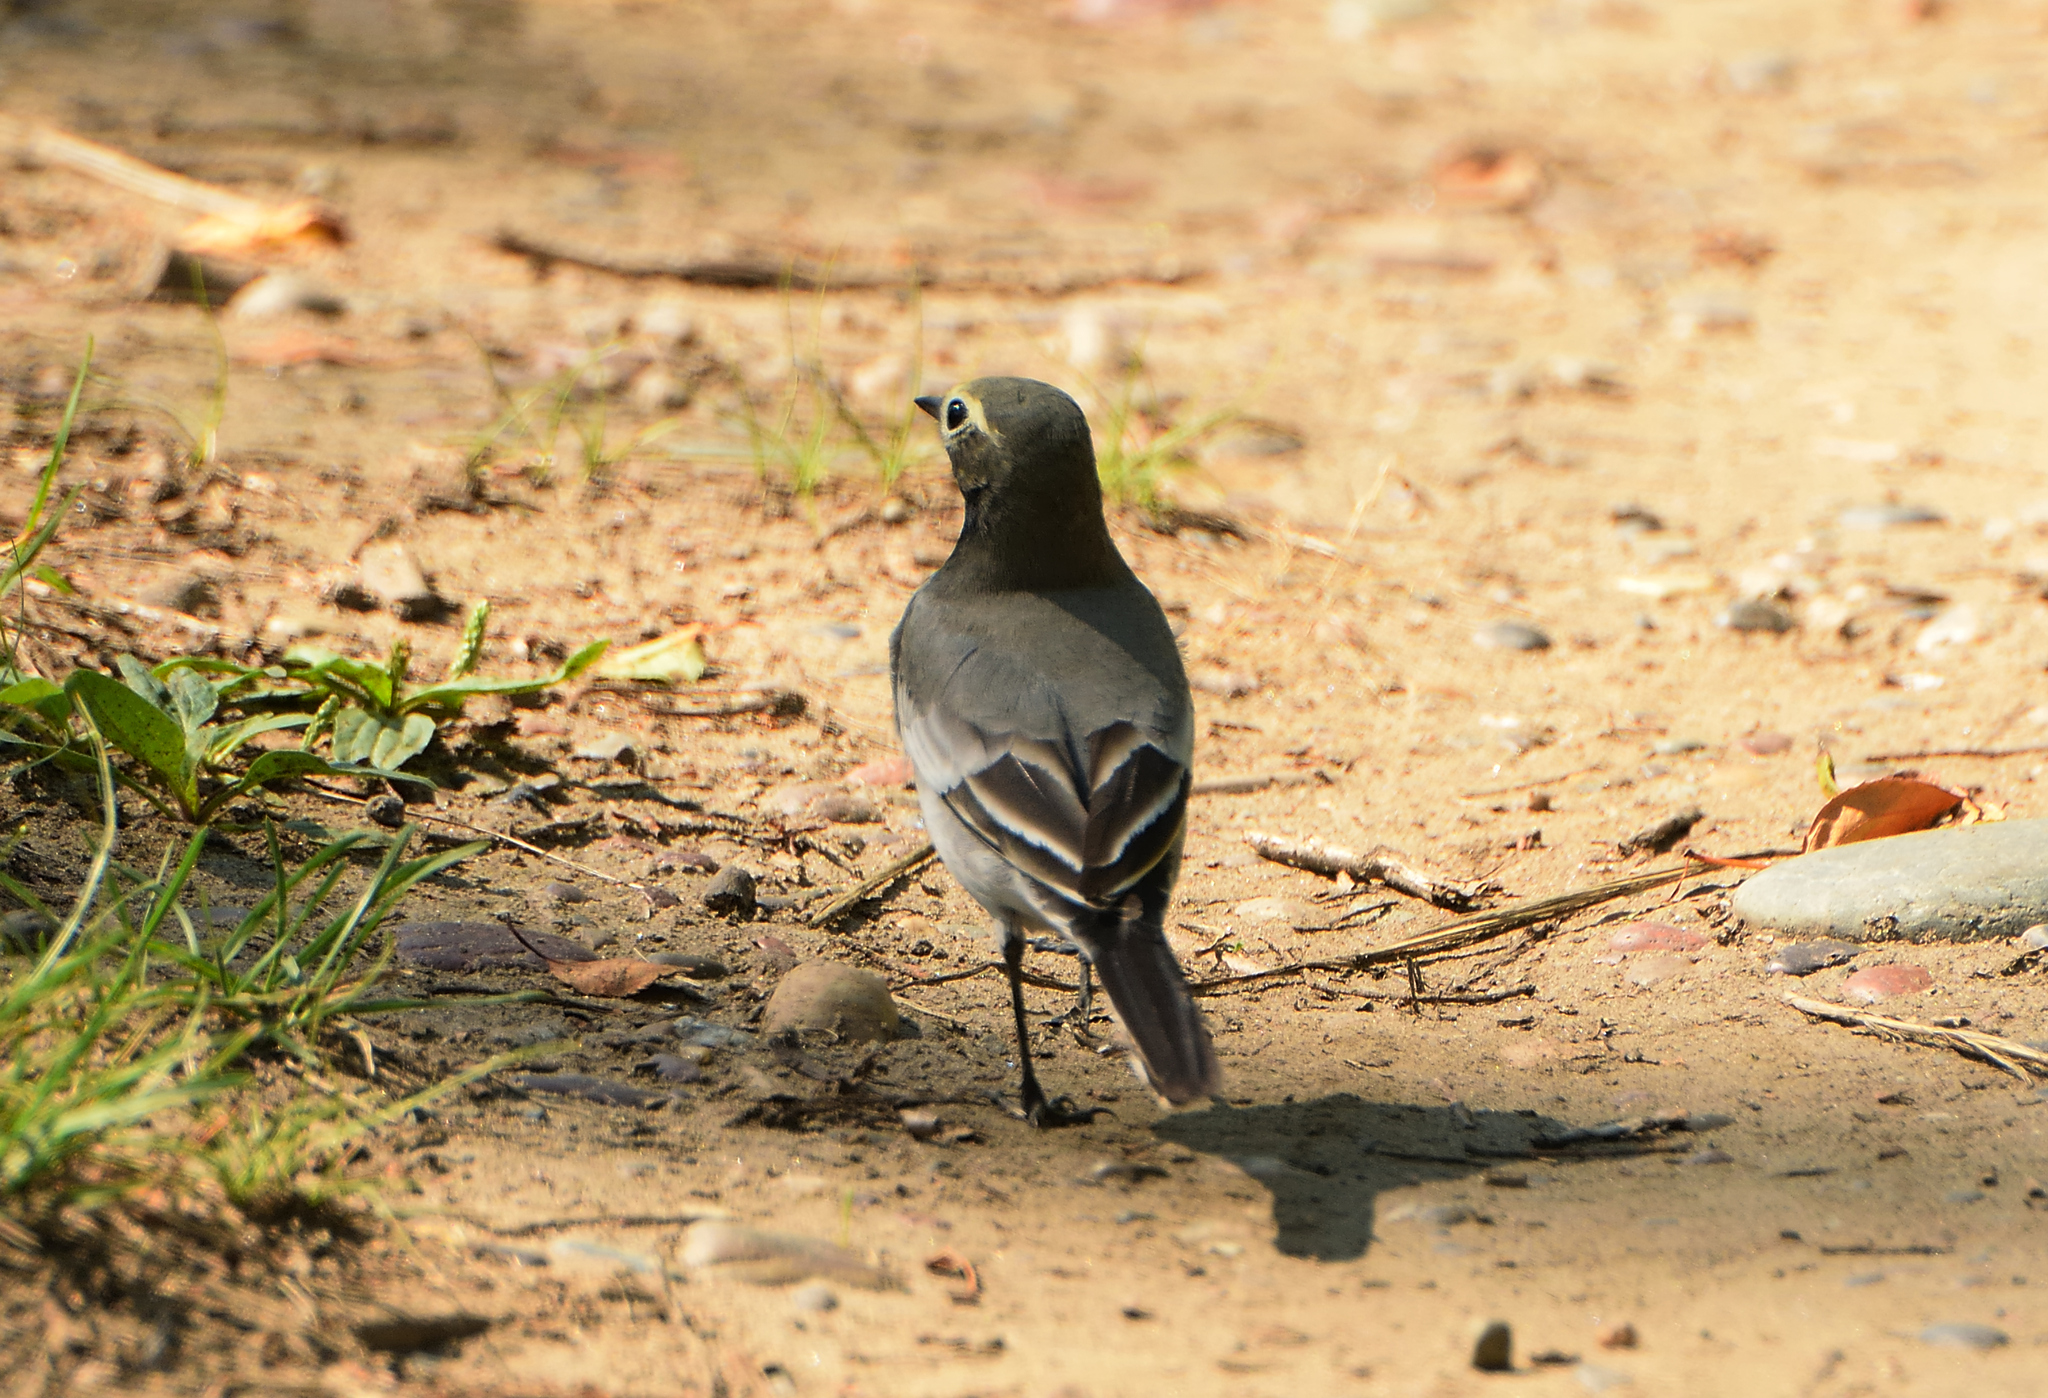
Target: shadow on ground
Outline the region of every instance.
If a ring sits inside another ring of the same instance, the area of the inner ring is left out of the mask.
[[[1198,1152],[1229,1159],[1262,1183],[1272,1195],[1276,1247],[1285,1254],[1325,1261],[1349,1260],[1363,1256],[1372,1242],[1377,1195],[1389,1189],[1474,1175],[1518,1157],[1532,1138],[1562,1131],[1564,1124],[1533,1112],[1472,1112],[1458,1105],[1435,1107],[1370,1102],[1342,1092],[1303,1103],[1284,1103],[1240,1109],[1218,1106],[1204,1112],[1169,1116],[1153,1128],[1160,1137]]]

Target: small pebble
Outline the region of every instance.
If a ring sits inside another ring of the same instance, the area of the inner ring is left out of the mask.
[[[798,1311],[822,1313],[836,1309],[839,1303],[836,1295],[829,1286],[822,1283],[811,1283],[795,1288],[790,1297],[792,1307]]]
[[[681,898],[666,889],[657,887],[648,890],[646,895],[652,910],[665,910],[680,906]]]
[[[1695,1152],[1685,1157],[1681,1163],[1685,1165],[1694,1166],[1719,1165],[1733,1163],[1733,1157],[1725,1151],[1710,1147]]]
[[[1843,984],[1841,993],[1844,1000],[1854,1004],[1874,1004],[1897,995],[1917,993],[1932,987],[1933,978],[1925,968],[1915,965],[1889,964],[1864,968],[1851,975]]]
[[[1574,1370],[1574,1376],[1589,1393],[1600,1394],[1615,1388],[1630,1385],[1633,1381],[1630,1375],[1588,1363],[1581,1363]]]
[[[1903,504],[1880,504],[1865,506],[1854,506],[1843,510],[1837,518],[1838,527],[1850,530],[1879,530],[1901,526],[1940,524],[1945,522],[1945,517],[1939,512],[1923,506]]]
[[[702,895],[702,904],[711,912],[744,920],[751,918],[757,907],[756,879],[749,871],[737,865],[728,865],[712,878]]]
[[[1969,1349],[1986,1351],[2004,1346],[2010,1342],[2006,1333],[1992,1326],[1969,1323],[1942,1323],[1927,1326],[1920,1333],[1921,1342],[1932,1346]]]
[[[1703,750],[1708,746],[1703,740],[1687,737],[1662,739],[1652,745],[1652,753],[1659,756],[1676,756]]]
[[[2048,924],[2036,924],[2025,929],[2020,935],[2018,941],[2022,950],[2033,951],[2048,949]]]
[[[917,1140],[929,1140],[938,1133],[941,1123],[936,1113],[926,1108],[904,1108],[899,1111],[899,1118],[907,1133]]]
[[[1549,649],[1552,643],[1547,634],[1533,626],[1516,621],[1502,620],[1489,623],[1477,629],[1472,636],[1473,643],[1481,648],[1520,651],[1539,651]]]
[[[554,901],[561,903],[577,904],[590,901],[590,895],[583,890],[573,885],[560,882],[548,882],[543,887],[543,892]]]
[[[601,735],[574,748],[570,754],[571,758],[607,762],[617,762],[634,751],[634,740],[629,734],[613,732]]]
[[[690,979],[707,980],[723,979],[729,973],[729,968],[715,958],[695,952],[657,952],[648,956],[647,960],[679,969]]]
[[[684,1083],[699,1082],[703,1076],[702,1069],[695,1060],[676,1054],[656,1054],[639,1066],[645,1068],[664,1080]]]
[[[733,1028],[692,1016],[682,1016],[672,1022],[675,1034],[684,1044],[714,1049],[747,1049],[755,1044],[755,1035],[750,1031]]]
[[[1760,599],[1751,599],[1734,603],[1717,618],[1718,624],[1727,629],[1742,632],[1782,633],[1792,630],[1797,622],[1787,610],[1776,603]]]
[[[1988,1196],[1982,1191],[1971,1187],[1948,1192],[1943,1198],[1943,1203],[1951,1205],[1968,1205],[1983,1201]]]
[[[365,815],[377,825],[394,829],[401,827],[405,823],[406,813],[404,803],[398,796],[386,793],[369,799],[364,806]]]
[[[1667,924],[1648,921],[1630,922],[1610,936],[1609,947],[1618,952],[1652,951],[1689,952],[1703,948],[1708,940],[1703,934]]]
[[[1620,1321],[1602,1327],[1596,1333],[1596,1341],[1603,1349],[1635,1349],[1639,1341],[1638,1331],[1630,1321]]]
[[[1655,954],[1630,963],[1624,977],[1629,983],[1645,989],[1682,975],[1690,968],[1692,963],[1682,956],[1670,954]]]
[[[1788,735],[1777,733],[1757,733],[1738,739],[1738,746],[1755,756],[1772,756],[1788,752],[1792,745],[1792,740]]]
[[[879,516],[883,523],[894,526],[905,523],[912,517],[914,510],[909,502],[900,497],[892,495],[884,499],[878,511]]]
[[[1775,949],[1766,963],[1766,973],[1804,976],[1832,966],[1843,964],[1857,956],[1862,949],[1851,944],[1829,941],[1788,944]]]
[[[55,920],[31,909],[22,909],[0,915],[0,951],[28,954],[40,951],[59,925]]]
[[[1471,1360],[1472,1367],[1483,1372],[1503,1373],[1512,1371],[1512,1333],[1510,1325],[1506,1321],[1494,1320],[1485,1323],[1480,1327],[1474,1339]]]

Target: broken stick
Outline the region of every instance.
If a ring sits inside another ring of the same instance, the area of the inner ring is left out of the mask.
[[[2048,1053],[2008,1038],[1955,1027],[1922,1024],[1834,1004],[1788,995],[1785,1002],[1807,1015],[1873,1031],[1879,1034],[1943,1047],[1989,1063],[2026,1083],[2032,1083],[2027,1068],[2048,1077]]]
[[[1687,864],[1614,880],[1582,890],[1522,901],[1505,908],[1474,914],[1378,948],[1342,958],[1310,961],[1273,969],[1190,983],[1190,992],[1196,996],[1219,993],[1227,988],[1310,971],[1345,972],[1442,955],[1501,936],[1534,924],[1551,921],[1601,903],[1647,891],[1682,879],[1695,870]]]
[[[1366,855],[1314,839],[1297,841],[1261,832],[1247,832],[1245,842],[1263,858],[1333,878],[1340,872],[1360,881],[1375,879],[1395,890],[1448,909],[1463,910],[1500,887],[1488,881],[1458,881],[1429,873],[1407,862],[1398,852],[1382,849]]]
[[[807,919],[808,926],[825,927],[857,904],[895,881],[921,867],[935,856],[934,846],[926,842],[846,892],[834,898]]]

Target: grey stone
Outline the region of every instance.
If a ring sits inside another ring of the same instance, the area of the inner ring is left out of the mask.
[[[1844,509],[1837,518],[1838,527],[1851,530],[1880,530],[1893,527],[1945,523],[1945,516],[1933,509],[1916,505],[1888,503],[1864,506],[1855,506]]]
[[[722,1025],[693,1016],[683,1016],[673,1021],[674,1034],[685,1043],[703,1048],[744,1050],[753,1046],[755,1038],[751,1032]]]
[[[240,319],[267,319],[301,311],[327,317],[340,316],[347,308],[343,300],[317,283],[293,271],[275,270],[264,274],[241,289],[228,304],[227,314]]]
[[[34,910],[24,909],[9,912],[0,916],[0,954],[13,953],[31,954],[41,950],[58,927],[56,920]]]
[[[397,829],[405,823],[406,815],[404,803],[398,796],[387,793],[369,799],[364,806],[365,814],[375,823],[383,827]]]
[[[728,865],[713,878],[702,894],[702,902],[708,911],[745,920],[752,917],[758,906],[755,879],[749,871],[737,865]]]
[[[1789,944],[1775,949],[1767,961],[1765,968],[1768,973],[1804,976],[1851,960],[1859,953],[1860,948],[1841,942],[1818,941]]]
[[[1538,651],[1548,649],[1552,644],[1550,638],[1538,628],[1521,622],[1502,620],[1489,623],[1477,629],[1473,634],[1473,643],[1483,648],[1522,651]]]
[[[1781,863],[1749,879],[1732,897],[1734,911],[1750,926],[1863,942],[1973,941],[2013,937],[2048,918],[2048,818],[1987,823],[1914,833],[1824,849]]]
[[[677,968],[686,976],[693,979],[711,980],[720,979],[729,974],[727,966],[715,958],[704,954],[691,952],[657,952],[647,958],[657,963]]]
[[[885,1041],[897,1037],[900,1017],[883,978],[874,973],[835,962],[811,962],[794,967],[782,977],[763,1012],[761,1028],[767,1034],[807,1030],[828,1030],[849,1041]]]
[[[1494,1320],[1483,1324],[1475,1336],[1471,1358],[1472,1367],[1483,1372],[1508,1372],[1512,1370],[1512,1329],[1506,1321]]]
[[[823,1283],[810,1283],[797,1288],[791,1293],[790,1300],[794,1309],[809,1312],[828,1312],[838,1307],[838,1298],[831,1288]]]
[[[402,620],[429,621],[437,619],[449,609],[449,604],[435,592],[417,563],[402,545],[388,544],[364,548],[358,558],[356,583],[362,591]]]
[[[1741,632],[1783,633],[1794,628],[1796,623],[1791,614],[1776,603],[1759,599],[1751,599],[1732,604],[1717,620],[1725,628]]]
[[[138,600],[150,605],[209,620],[218,620],[221,616],[221,600],[217,578],[204,573],[184,570],[175,570],[159,578],[139,593]]]
[[[2010,1341],[2006,1333],[1992,1326],[1970,1323],[1941,1323],[1928,1325],[1919,1333],[1922,1342],[1931,1346],[1988,1350],[2004,1346]]]

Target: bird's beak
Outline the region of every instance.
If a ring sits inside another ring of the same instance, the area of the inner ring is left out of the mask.
[[[935,395],[918,396],[913,400],[916,406],[925,412],[935,420],[939,419],[942,400],[941,396]]]

